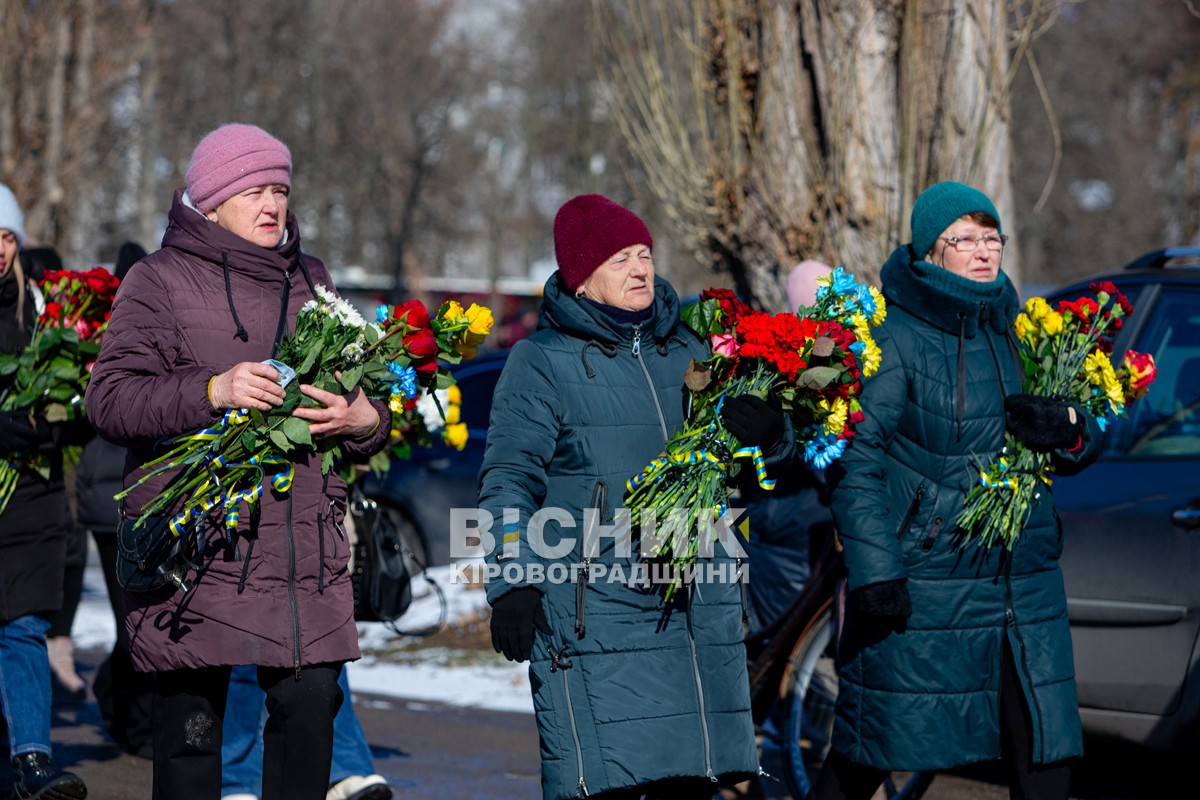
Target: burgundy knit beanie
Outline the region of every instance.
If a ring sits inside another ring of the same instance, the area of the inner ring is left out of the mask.
[[[589,194],[577,196],[566,202],[558,211],[553,225],[555,253],[562,280],[571,291],[575,291],[599,266],[619,251],[636,244],[643,244],[653,249],[653,240],[643,220],[630,210],[600,195]]]
[[[290,151],[286,145],[257,126],[244,124],[226,124],[207,134],[194,149],[186,175],[187,192],[193,204],[202,212],[209,212],[231,197],[249,188],[269,184],[282,184],[290,189],[291,161]]]

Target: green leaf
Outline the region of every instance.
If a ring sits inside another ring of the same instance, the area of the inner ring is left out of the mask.
[[[328,474],[334,467],[336,461],[335,450],[329,450],[322,455],[321,468],[323,474]]]
[[[290,442],[309,448],[313,447],[313,442],[310,425],[307,421],[296,417],[288,417],[282,423],[279,429]],[[275,431],[272,431],[272,439],[274,440]]]
[[[841,369],[830,367],[812,367],[801,373],[796,380],[797,387],[823,389],[838,379],[842,373]]]
[[[288,453],[294,448],[291,442],[285,434],[279,429],[269,431],[269,437],[271,441],[277,449],[284,453]]]
[[[694,332],[703,337],[713,332],[716,325],[716,318],[720,308],[718,300],[706,300],[694,303],[683,308],[680,313],[683,320]]]
[[[343,389],[348,392],[355,388],[359,383],[362,378],[364,371],[362,366],[358,365],[342,372],[340,383]]]

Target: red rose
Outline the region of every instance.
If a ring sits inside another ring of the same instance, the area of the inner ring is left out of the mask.
[[[426,307],[418,300],[413,299],[397,306],[393,310],[393,318],[399,320],[403,318],[409,327],[428,329],[430,325],[430,319]]]

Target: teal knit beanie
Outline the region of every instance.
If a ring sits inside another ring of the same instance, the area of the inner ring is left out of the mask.
[[[982,192],[969,186],[951,181],[944,181],[931,186],[919,195],[911,213],[912,248],[916,259],[923,260],[943,231],[959,218],[971,213],[982,212],[996,218],[998,231],[1002,232],[999,226],[999,214],[991,200]]]

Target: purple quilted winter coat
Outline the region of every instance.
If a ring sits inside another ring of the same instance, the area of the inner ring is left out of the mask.
[[[319,260],[301,254],[296,218],[288,214],[286,243],[274,250],[264,249],[220,227],[186,204],[177,191],[161,249],[134,265],[119,290],[106,336],[86,394],[87,413],[103,438],[130,449],[124,485],[136,483],[160,438],[187,433],[218,422],[223,413],[212,410],[207,394],[209,379],[243,361],[260,361],[270,357],[287,286],[287,331],[293,331],[299,308],[313,296],[312,284],[333,288],[329,273]],[[147,672],[239,663],[283,667],[352,660],[360,656],[347,563],[349,554],[341,523],[346,509],[346,484],[335,474],[322,476],[319,457],[299,456],[294,460],[295,478],[289,493],[263,492],[256,538],[250,539],[250,516],[243,505],[236,543],[229,544],[218,524],[208,530],[207,566],[191,592],[166,598],[126,592],[126,624],[136,669]],[[122,502],[122,517],[133,519],[166,482],[167,476],[139,488]],[[347,455],[370,455],[385,446],[389,425],[381,424],[367,439],[342,442]],[[387,407],[378,402],[382,423]]]

